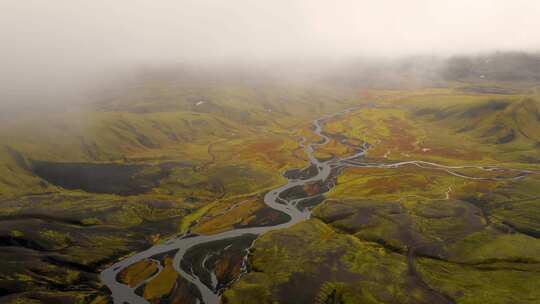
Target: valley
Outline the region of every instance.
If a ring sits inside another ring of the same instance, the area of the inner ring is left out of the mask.
[[[501,1],[492,0],[326,1],[188,0],[40,1],[0,0],[0,304],[540,304],[540,2],[535,0]]]
[[[29,116],[7,122],[1,133],[0,238],[5,266],[0,272],[0,298],[7,303],[199,303],[479,303],[534,303],[538,301],[540,234],[540,174],[540,91],[533,82],[453,83],[443,87],[380,89],[354,89],[331,86],[274,85],[186,84],[173,78],[140,84],[127,90],[110,93],[102,102],[90,104],[76,115],[54,111],[37,118]]]

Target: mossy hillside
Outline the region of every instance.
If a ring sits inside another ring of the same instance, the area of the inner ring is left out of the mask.
[[[540,299],[538,277],[538,268],[529,268],[527,272],[510,265],[495,265],[492,268],[487,265],[484,269],[477,267],[450,263],[429,259],[418,259],[417,266],[427,284],[436,289],[450,296],[458,303],[511,303],[537,303]]]
[[[339,303],[387,303],[391,302],[408,303],[429,303],[429,293],[414,285],[407,273],[407,265],[405,257],[388,251],[375,243],[363,242],[349,235],[337,233],[328,226],[317,220],[310,220],[285,230],[268,233],[256,241],[252,263],[253,270],[224,294],[223,303],[271,303],[326,303],[330,301],[339,301]]]
[[[338,186],[328,195],[332,198],[336,198],[337,205],[326,204],[316,209],[315,214],[331,220],[333,212],[337,215],[344,211],[342,218],[332,223],[347,231],[346,219],[361,226],[361,219],[354,217],[346,212],[355,204],[355,199],[359,199],[358,211],[367,210],[368,215],[374,211],[374,216],[387,224],[365,223],[361,231],[372,239],[377,238],[390,242],[399,247],[404,243],[392,239],[392,234],[409,225],[409,230],[422,237],[414,242],[426,242],[440,239],[454,242],[456,236],[473,232],[483,225],[494,223],[505,225],[512,222],[511,217],[490,216],[494,214],[517,216],[516,220],[535,225],[535,221],[524,214],[536,214],[525,212],[518,216],[511,205],[518,205],[520,200],[525,200],[522,206],[534,205],[534,198],[538,195],[536,185],[537,177],[531,176],[525,180],[511,181],[468,180],[452,176],[443,171],[431,170],[410,166],[395,169],[359,168],[347,169],[338,179]],[[520,162],[516,158],[512,162],[500,161],[497,153],[482,155],[482,160],[472,160],[467,157],[467,143],[448,140],[444,143],[451,150],[458,144],[463,154],[444,154],[436,150],[423,151],[406,145],[394,145],[394,156],[390,153],[384,157],[379,156],[383,150],[377,150],[377,144],[373,149],[368,151],[368,158],[388,159],[394,157],[401,160],[409,158],[436,161],[449,164],[456,163],[462,164],[487,163],[504,166],[510,165],[516,168],[525,167],[531,168],[531,164]],[[401,138],[409,136],[409,142],[430,142],[426,139],[421,141],[416,139],[429,132],[433,123],[429,121],[429,127],[422,128],[423,121],[412,121],[405,110],[367,109],[345,118],[345,122],[337,122],[329,124],[329,128],[337,128],[336,132],[355,132],[341,129],[344,124],[354,131],[355,120],[360,129],[365,130],[366,126],[360,118],[364,117],[379,126],[378,134],[384,134],[394,122],[389,117],[409,122],[411,127],[393,134]],[[371,209],[385,211],[383,202],[398,203],[393,222],[389,222],[381,215]],[[361,199],[381,202],[380,208],[361,207]],[[471,146],[480,146],[478,138],[471,136],[466,138]],[[467,170],[460,172],[468,175],[490,177],[480,172]],[[476,113],[479,104],[466,105]],[[521,144],[519,141],[506,144],[512,146]],[[534,235],[534,228],[524,228]],[[461,201],[456,203],[446,203],[452,199]],[[507,201],[510,197],[514,197],[517,202]],[[390,229],[376,230],[386,226]],[[384,144],[383,139],[375,143]],[[492,145],[484,143],[486,149]],[[447,132],[454,132],[448,127]],[[495,107],[497,112],[501,107]],[[393,133],[386,132],[388,136]]]
[[[518,163],[527,160],[533,163],[537,153],[536,134],[540,134],[538,119],[538,102],[530,98],[521,96],[507,97],[503,100],[499,99],[487,99],[482,96],[472,96],[466,104],[457,95],[446,101],[439,102],[436,95],[431,105],[427,106],[420,102],[407,102],[408,108],[404,108],[399,105],[382,108],[364,109],[354,112],[342,119],[327,123],[328,132],[345,135],[352,142],[366,141],[374,146],[369,152],[370,157],[405,160],[418,158],[456,163],[460,161],[488,163],[489,162],[509,162]]]
[[[329,91],[309,92],[298,87],[296,94],[284,87],[282,92],[267,91],[270,96],[250,88],[222,88],[206,91],[196,87],[184,92],[173,87],[168,83],[154,83],[148,88],[134,88],[125,96],[112,98],[97,104],[87,106],[78,111],[46,113],[40,116],[28,114],[6,123],[0,134],[1,141],[28,160],[72,162],[151,162],[177,160],[201,166],[212,161],[214,156],[209,155],[210,146],[217,150],[232,151],[235,158],[240,153],[241,157],[252,156],[253,151],[248,147],[244,152],[239,152],[247,141],[270,141],[274,151],[287,151],[283,145],[290,147],[296,145],[297,139],[291,126],[306,125],[310,118],[324,112],[345,107],[352,102],[345,100],[346,94]],[[4,191],[16,194],[29,193],[25,190],[45,191],[31,175],[20,170],[4,152],[2,164],[11,162],[11,176],[22,181],[5,187]],[[280,172],[286,164],[287,157],[274,154],[263,155],[265,163],[278,161]],[[342,103],[334,103],[337,95],[344,95]],[[134,93],[141,90],[145,92],[141,97]],[[168,97],[162,98],[163,93]]]
[[[30,165],[27,159],[16,151],[8,147],[0,148],[0,169],[2,173],[0,176],[0,195],[3,197],[13,197],[22,193],[37,193],[57,190],[56,187],[45,182],[31,172]]]

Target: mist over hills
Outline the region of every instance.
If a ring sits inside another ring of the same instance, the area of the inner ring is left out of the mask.
[[[539,0],[341,0],[337,1],[315,0],[68,0],[0,0],[0,304],[251,304],[256,303],[293,304],[536,304],[540,303],[540,4]]]
[[[120,94],[131,87],[150,81],[173,81],[177,84],[187,86],[208,86],[214,84],[240,84],[252,86],[282,83],[293,83],[307,87],[318,85],[345,87],[407,88],[433,86],[447,86],[449,82],[468,81],[483,83],[502,81],[540,81],[540,53],[532,52],[494,52],[474,55],[458,55],[449,57],[435,56],[414,56],[395,58],[373,57],[361,57],[355,60],[321,61],[314,60],[304,61],[293,60],[287,61],[273,61],[264,64],[251,62],[220,64],[187,64],[153,65],[112,70],[99,76],[87,75],[83,81],[75,79],[71,82],[60,82],[45,91],[39,88],[30,88],[24,92],[7,89],[0,92],[0,101],[1,116],[8,119],[15,113],[64,110],[78,105],[98,102],[111,94]]]
[[[467,80],[480,79],[500,81],[540,81],[540,53],[510,52],[498,52],[492,54],[472,56],[456,56],[449,59],[446,63],[445,68],[442,73],[447,80]]]

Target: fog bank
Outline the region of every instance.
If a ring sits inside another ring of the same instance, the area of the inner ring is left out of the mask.
[[[261,66],[266,69],[276,66],[286,67],[290,64],[299,64],[305,67],[315,64],[339,64],[360,58],[392,58],[416,55],[445,56],[496,51],[536,51],[540,49],[540,2],[533,0],[474,0],[440,1],[426,0],[390,1],[345,0],[332,2],[320,0],[277,0],[273,1],[245,0],[224,1],[214,0],[98,0],[94,1],[72,0],[2,0],[0,6],[0,104],[35,102],[45,104],[62,101],[83,99],[82,90],[111,81],[120,70],[124,74],[139,70],[143,66],[188,65]]]

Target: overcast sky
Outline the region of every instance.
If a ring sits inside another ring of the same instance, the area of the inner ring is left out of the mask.
[[[398,56],[416,54],[447,54],[485,52],[495,50],[540,50],[540,0],[335,0],[65,0],[0,0],[0,89],[18,94],[28,88],[56,90],[56,85],[69,83],[108,69],[145,64],[163,64],[185,62],[224,62],[236,60],[265,62],[278,59],[313,58],[339,59],[366,56]]]

